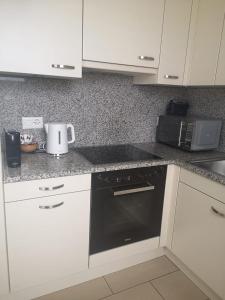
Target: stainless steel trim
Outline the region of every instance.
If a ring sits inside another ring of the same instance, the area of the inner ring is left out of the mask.
[[[53,205],[48,205],[44,206],[40,205],[39,208],[42,209],[53,209],[61,206],[65,203],[64,202],[60,202],[60,203]]]
[[[58,131],[59,146],[61,143],[61,131]]]
[[[132,240],[132,238],[126,238],[125,237],[124,242],[128,242]]]
[[[63,188],[64,186],[64,184],[60,184],[62,185],[55,186],[51,188],[49,187],[39,187],[39,190],[42,191],[51,191]]]
[[[222,213],[220,212],[212,206],[211,207],[211,211],[217,215],[223,218],[225,218],[225,213]]]
[[[183,126],[183,122],[181,122],[179,135],[178,146],[181,146],[181,139]]]
[[[138,56],[138,59],[141,60],[154,61],[155,60],[154,57],[146,56]]]
[[[217,157],[219,158],[214,158],[210,159],[212,158],[209,159],[209,158],[197,160],[190,160],[189,162],[193,164],[203,163],[208,162],[214,162],[221,161],[225,160],[225,157]]]
[[[166,74],[164,76],[165,79],[179,79],[179,76]]]
[[[52,64],[51,67],[54,68],[60,69],[73,70],[75,69],[75,66],[68,65],[58,64]]]
[[[144,187],[138,188],[123,190],[119,191],[116,191],[112,194],[115,196],[125,195],[130,194],[142,192],[147,191],[154,190],[155,188],[155,186],[148,186]]]

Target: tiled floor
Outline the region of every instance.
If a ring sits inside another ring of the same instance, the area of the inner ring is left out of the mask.
[[[205,295],[168,259],[165,256],[161,257],[108,275],[64,290],[35,299],[36,300],[104,300],[102,299],[111,300],[205,300],[209,298]]]

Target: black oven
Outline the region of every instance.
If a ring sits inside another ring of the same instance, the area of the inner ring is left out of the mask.
[[[124,170],[96,173],[92,175],[91,208],[91,223],[90,230],[91,234],[90,241],[90,254],[96,253],[150,238],[160,236],[164,194],[167,166],[154,166],[154,167],[140,168]]]

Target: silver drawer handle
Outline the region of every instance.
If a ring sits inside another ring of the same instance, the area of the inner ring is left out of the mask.
[[[138,56],[139,61],[140,60],[153,61],[155,60],[154,57],[146,56]]]
[[[56,64],[52,64],[52,66],[51,64],[52,68],[62,69],[73,70],[75,69],[75,66],[68,65]]]
[[[51,188],[49,187],[39,187],[39,190],[42,191],[51,191],[63,188],[64,186],[64,184],[60,184],[62,185],[55,186]]]
[[[65,203],[64,202],[60,202],[60,203],[53,205],[42,206],[41,204],[39,207],[41,209],[53,209],[61,206]]]
[[[142,192],[147,191],[154,190],[155,188],[155,186],[147,186],[145,187],[144,187],[132,189],[123,190],[119,191],[115,191],[113,194],[115,196],[125,195],[130,194]]]
[[[217,215],[223,218],[225,218],[225,214],[220,212],[212,206],[211,207],[211,211]]]
[[[179,76],[173,75],[169,75],[168,74],[164,75],[164,78],[167,79],[179,79]]]

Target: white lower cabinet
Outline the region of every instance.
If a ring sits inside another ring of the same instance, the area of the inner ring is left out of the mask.
[[[89,233],[90,199],[90,191],[79,192],[66,194],[16,202],[6,203],[6,215],[9,265],[11,291],[15,291],[42,284],[56,279],[65,277],[84,270],[88,269]]]
[[[176,212],[175,218],[174,233],[172,245],[172,251],[176,256],[223,299],[225,299],[225,261],[224,257],[225,251],[225,216],[225,204],[181,182],[179,185]]]

